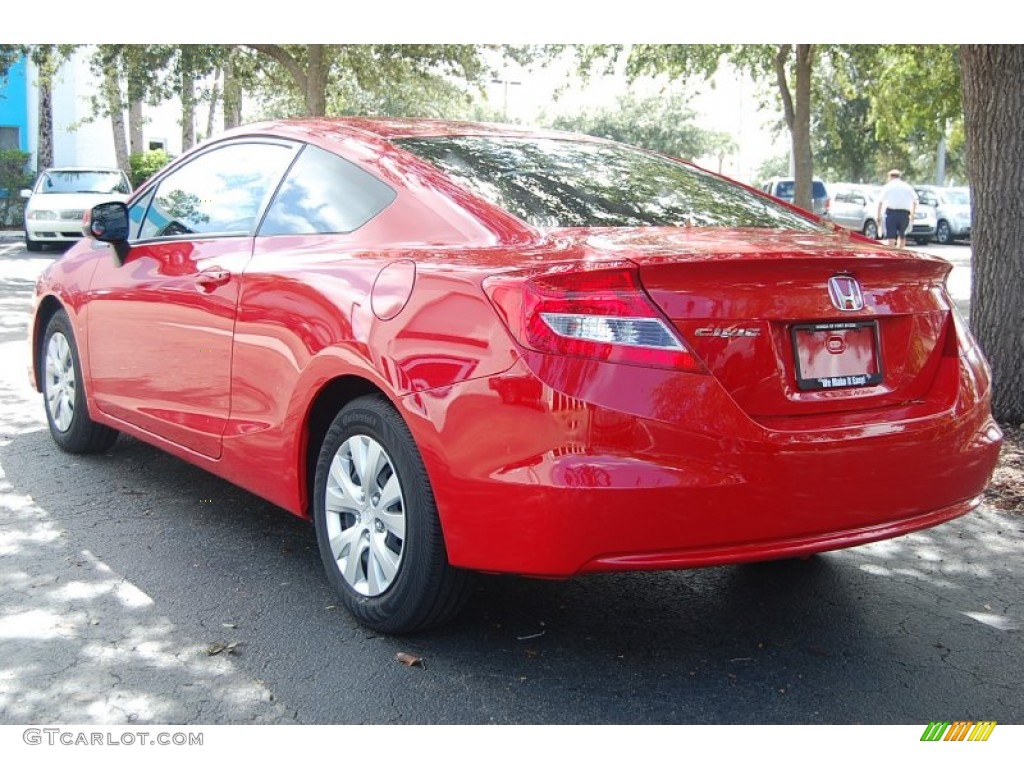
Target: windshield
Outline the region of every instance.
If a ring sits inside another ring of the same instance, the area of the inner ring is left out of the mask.
[[[36,188],[38,194],[64,193],[128,194],[130,190],[124,175],[117,171],[65,170],[59,171],[53,170],[44,172]]]
[[[788,202],[792,202],[795,192],[795,181],[779,181],[776,187],[776,196]],[[823,182],[816,180],[812,182],[812,199],[824,199],[828,197],[827,190]]]
[[[462,186],[532,225],[542,227],[617,227],[662,226],[727,227],[816,230],[821,226],[774,202],[733,183],[668,158],[624,145],[571,140],[491,136],[404,138],[394,143],[431,162]]]

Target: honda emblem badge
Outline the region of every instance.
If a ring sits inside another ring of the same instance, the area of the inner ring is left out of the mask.
[[[828,279],[828,290],[832,303],[840,311],[855,311],[863,309],[864,303],[860,285],[855,278],[845,275],[836,275]]]

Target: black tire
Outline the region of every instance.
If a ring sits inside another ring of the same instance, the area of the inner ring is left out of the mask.
[[[32,252],[38,252],[42,251],[44,247],[44,243],[38,241],[32,240],[29,236],[27,231],[24,232],[24,242],[26,250]]]
[[[70,320],[64,311],[60,310],[50,318],[45,331],[40,352],[40,371],[45,410],[52,438],[61,449],[72,454],[100,453],[109,449],[119,436],[117,431],[93,421],[89,415],[78,352]]]
[[[937,225],[935,238],[938,243],[944,245],[951,245],[954,241],[953,233],[948,222],[944,220],[940,220]]]
[[[878,240],[878,230],[877,225],[873,220],[869,220],[864,224],[863,235],[873,240]]]
[[[929,238],[925,237],[916,237],[915,242],[919,245],[923,246],[929,244]]]
[[[346,405],[332,422],[321,447],[315,475],[313,513],[319,549],[329,580],[345,606],[361,624],[382,633],[401,634],[422,630],[450,621],[461,611],[470,594],[473,574],[450,565],[430,483],[423,462],[406,424],[383,396],[363,396]],[[333,502],[328,510],[328,494]]]

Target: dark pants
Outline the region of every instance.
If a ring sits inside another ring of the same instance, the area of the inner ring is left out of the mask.
[[[910,212],[907,210],[895,209],[886,209],[885,218],[885,228],[886,232],[885,236],[890,239],[905,236],[910,224]]]

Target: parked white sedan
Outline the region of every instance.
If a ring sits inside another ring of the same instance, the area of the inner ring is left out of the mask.
[[[84,212],[97,204],[113,200],[125,201],[133,189],[126,175],[118,169],[89,167],[48,168],[40,174],[32,190],[22,190],[21,197],[27,198],[24,233],[26,250],[41,251],[45,243],[64,243],[77,241],[83,236],[81,224]]]

